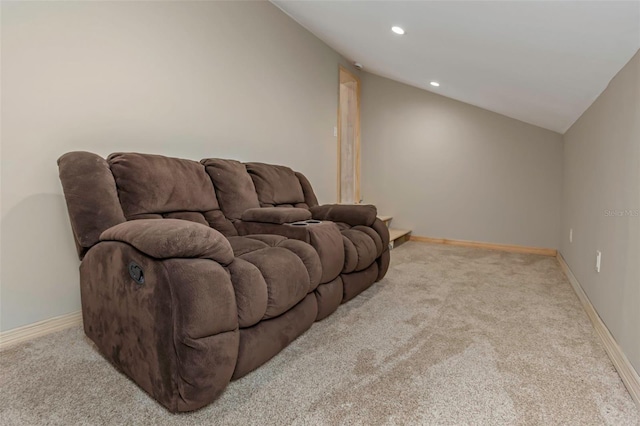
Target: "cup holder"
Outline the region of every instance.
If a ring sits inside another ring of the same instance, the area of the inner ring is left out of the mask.
[[[296,226],[308,226],[316,224],[321,224],[322,222],[323,221],[316,220],[310,219],[312,220],[307,220],[295,222],[294,222],[289,225]]]

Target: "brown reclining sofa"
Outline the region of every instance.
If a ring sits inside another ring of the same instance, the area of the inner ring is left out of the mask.
[[[203,407],[220,395],[230,380],[240,378],[269,360],[312,325],[335,311],[339,304],[352,298],[385,275],[389,264],[389,231],[377,217],[374,205],[319,205],[308,179],[287,167],[219,159],[196,161],[135,153],[115,153],[105,159],[89,152],[70,152],[57,161],[81,265],[80,282],[84,331],[106,358],[170,411],[188,411]]]

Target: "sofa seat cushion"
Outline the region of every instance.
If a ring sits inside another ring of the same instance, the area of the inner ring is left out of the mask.
[[[322,270],[318,255],[312,247],[305,243],[273,235],[257,235],[249,237],[230,237],[229,242],[237,258],[227,267],[231,277],[236,297],[239,326],[243,328],[252,326],[263,320],[276,317],[286,312],[298,303],[318,286]]]
[[[306,243],[314,249],[319,257],[322,267],[322,272],[320,283],[326,283],[335,279],[342,272],[344,261],[344,246],[341,233],[337,226],[332,222],[316,222],[299,223],[273,224],[269,223],[236,221],[234,224],[237,228],[240,235],[245,235],[255,239],[258,234],[272,234]]]
[[[382,254],[383,248],[382,240],[378,234],[372,228],[364,226],[358,226],[340,230],[344,241],[345,260],[342,272],[347,273],[366,269]]]
[[[251,252],[269,247],[269,245],[255,239],[244,237],[232,237],[227,237],[233,251],[235,258]]]

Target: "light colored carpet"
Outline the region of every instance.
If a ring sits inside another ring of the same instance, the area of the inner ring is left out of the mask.
[[[312,328],[262,368],[231,384],[219,400],[196,413],[171,415],[102,359],[77,327],[0,352],[0,423],[16,425],[37,424],[134,424],[315,425],[332,424],[569,425],[638,425],[640,416],[593,331],[592,326],[554,258],[408,242],[392,252],[392,265],[386,278]]]

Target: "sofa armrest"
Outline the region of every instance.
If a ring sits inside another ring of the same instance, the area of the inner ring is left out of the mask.
[[[80,292],[85,333],[109,361],[172,412],[196,410],[213,401],[224,389],[231,379],[237,360],[239,341],[238,318],[234,289],[227,267],[207,258],[181,258],[157,259],[143,253],[131,244],[119,241],[102,241],[92,247],[85,256],[80,267]],[[132,262],[143,272],[144,280],[139,282],[131,273]],[[165,219],[153,219],[160,224]]]
[[[309,220],[312,216],[310,210],[299,208],[273,207],[263,207],[261,208],[252,208],[244,211],[241,217],[241,220],[247,222],[255,222],[279,224],[289,223],[298,221]]]
[[[117,241],[127,243],[146,255],[159,259],[180,258],[204,258],[213,260],[223,265],[227,265],[233,261],[234,255],[230,244],[224,236],[214,229],[198,223],[176,219],[145,219],[125,222],[109,228],[100,235],[100,241]]]
[[[329,204],[309,208],[314,220],[323,220],[346,223],[352,226],[364,225],[365,226],[372,226],[376,219],[377,215],[377,210],[375,206],[371,205],[352,205]]]

